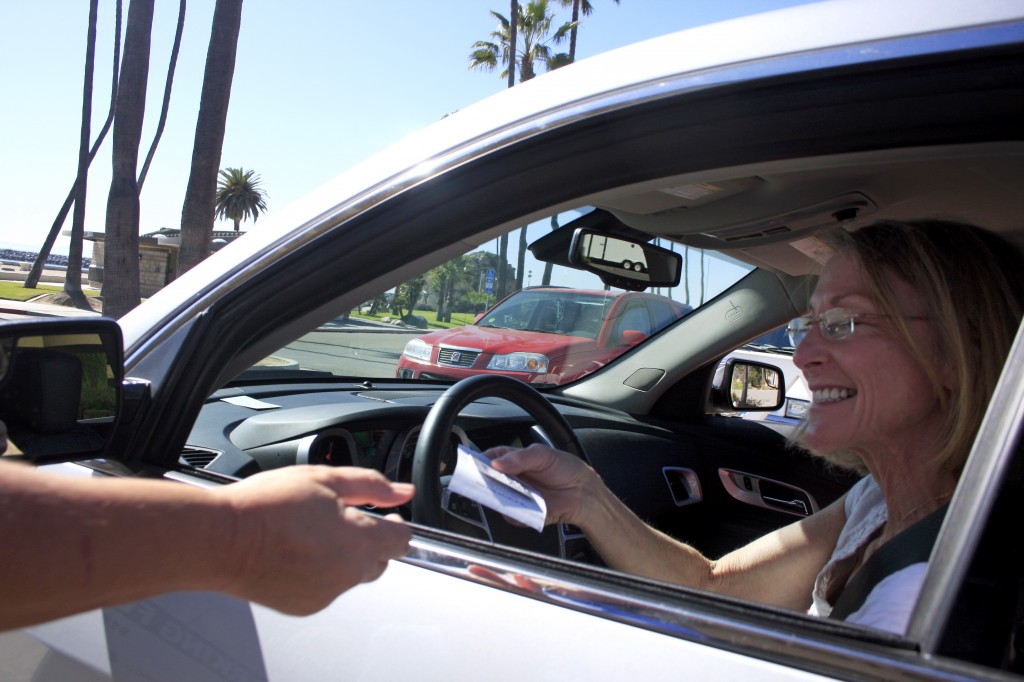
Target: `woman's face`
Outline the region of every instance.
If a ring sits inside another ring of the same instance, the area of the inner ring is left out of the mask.
[[[803,439],[805,446],[817,453],[855,451],[870,464],[878,456],[893,452],[929,448],[940,432],[943,419],[932,385],[923,369],[900,340],[889,317],[869,317],[855,320],[855,332],[846,339],[832,340],[824,337],[819,326],[815,323],[797,348],[794,360],[803,373],[812,392],[812,403]],[[833,308],[846,308],[858,313],[882,313],[871,297],[871,291],[859,263],[853,256],[839,254],[829,261],[811,298],[811,315],[817,316]],[[906,282],[894,277],[891,281],[896,307],[908,318],[926,316],[924,300]],[[931,323],[918,318],[907,322],[921,347],[929,354],[936,354]]]

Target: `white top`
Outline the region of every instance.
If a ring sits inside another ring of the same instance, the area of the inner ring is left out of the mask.
[[[862,547],[869,542],[886,521],[887,511],[882,491],[871,476],[866,476],[851,488],[845,500],[846,523],[841,532],[832,555],[817,576],[812,594],[812,603],[808,614],[827,617],[833,608],[826,596],[833,581],[847,579]],[[859,610],[849,616],[845,622],[863,625],[902,635],[905,631],[925,577],[927,562],[920,562],[904,568],[886,577],[874,587]]]

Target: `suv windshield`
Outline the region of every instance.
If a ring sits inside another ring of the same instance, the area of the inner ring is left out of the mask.
[[[752,268],[711,251],[688,248],[662,241],[660,246],[674,250],[683,257],[683,277],[678,287],[634,292],[608,287],[594,274],[536,260],[526,246],[593,209],[588,207],[538,220],[408,280],[349,310],[337,310],[337,316],[271,354],[252,369],[299,375],[315,372],[357,379],[415,379],[452,382],[471,374],[489,372],[514,376],[537,385],[562,385],[600,368],[690,312],[746,275]]]
[[[545,290],[524,290],[504,300],[485,314],[478,324],[485,327],[500,328],[582,336],[596,339],[610,307],[613,297],[568,290],[549,289]]]

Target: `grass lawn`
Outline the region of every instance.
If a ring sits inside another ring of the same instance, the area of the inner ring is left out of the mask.
[[[443,329],[462,326],[472,324],[476,315],[473,313],[453,313],[451,317],[451,323],[437,322],[437,315],[435,311],[414,310],[414,314],[423,316],[427,320],[429,328],[434,329]],[[364,319],[369,320],[382,321],[386,318],[392,318],[396,317],[389,311],[384,311],[372,316],[367,314],[352,312],[351,317],[357,319]]]
[[[0,281],[0,299],[20,301],[26,301],[40,295],[52,293],[57,293],[63,290],[62,285],[40,284],[34,289],[25,289],[22,282],[8,281]],[[86,296],[97,296],[99,291],[86,291]]]

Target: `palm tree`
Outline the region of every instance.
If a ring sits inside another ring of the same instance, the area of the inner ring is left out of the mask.
[[[235,232],[239,231],[241,221],[250,218],[255,222],[260,212],[266,212],[266,193],[260,186],[260,178],[252,170],[247,171],[241,168],[227,168],[219,172],[220,179],[217,186],[215,204],[215,217],[233,220]]]
[[[139,175],[138,182],[139,191],[141,191],[166,124],[174,76],[182,38],[186,7],[186,0],[180,0],[178,18],[167,71],[161,112],[154,137]]]
[[[217,178],[223,144],[241,20],[242,0],[216,0],[205,69],[190,172],[181,218],[181,246],[179,251],[178,272],[182,273],[190,269],[207,257],[210,251],[210,237],[215,217]]]
[[[129,10],[115,111],[112,153],[112,173],[106,208],[104,256],[103,306],[105,315],[118,319],[140,303],[139,265],[138,260],[140,210],[137,180],[138,154],[146,99],[154,0],[135,0],[129,5]]]
[[[560,44],[575,25],[571,22],[564,23],[551,34],[555,16],[548,9],[548,0],[531,0],[525,7],[517,2],[512,1],[510,17],[517,16],[516,23],[494,11],[489,12],[499,23],[498,27],[491,35],[493,41],[476,41],[470,56],[470,68],[493,70],[500,64],[505,67],[500,76],[508,79],[509,88],[514,84],[517,65],[520,73],[519,83],[531,80],[536,74],[536,65],[540,63],[550,70],[569,63],[569,57],[563,53],[553,54],[549,44]],[[516,289],[522,289],[527,237],[527,227],[520,228],[516,278]],[[499,260],[503,263],[507,262],[507,233],[499,242]],[[499,271],[497,286],[499,297],[507,293],[503,266]]]
[[[91,0],[90,6],[83,93],[82,117],[80,135],[79,157],[72,227],[72,236],[64,287],[64,292],[71,305],[83,309],[92,310],[81,288],[82,259],[87,179],[87,171],[89,164],[89,144],[92,107],[93,73],[94,69],[98,0]]]
[[[584,16],[592,15],[593,7],[588,0],[557,0],[562,7],[572,7],[571,23],[573,24],[570,35],[568,62],[575,63],[577,37],[577,30],[581,11]],[[618,5],[620,0],[614,0],[615,4]]]
[[[570,33],[574,24],[570,22],[563,23],[551,34],[555,16],[548,8],[548,0],[532,0],[527,5],[517,5],[518,20],[516,27],[516,43],[512,43],[513,28],[509,19],[494,11],[489,12],[499,22],[499,26],[491,35],[492,41],[478,41],[472,45],[469,68],[480,68],[492,71],[500,65],[505,67],[500,76],[506,79],[518,66],[520,83],[530,80],[536,75],[536,64],[544,64],[548,71],[568,62],[568,54],[553,54],[550,45],[561,43]]]
[[[57,216],[51,226],[50,230],[24,283],[24,288],[36,289],[53,246],[75,200],[78,184],[78,176],[72,186]],[[89,153],[88,162],[90,165],[112,124],[114,118],[119,72],[122,7],[121,0],[117,0],[115,12],[114,46],[113,57],[113,72],[110,103],[107,117]],[[93,69],[88,64],[87,69]]]

